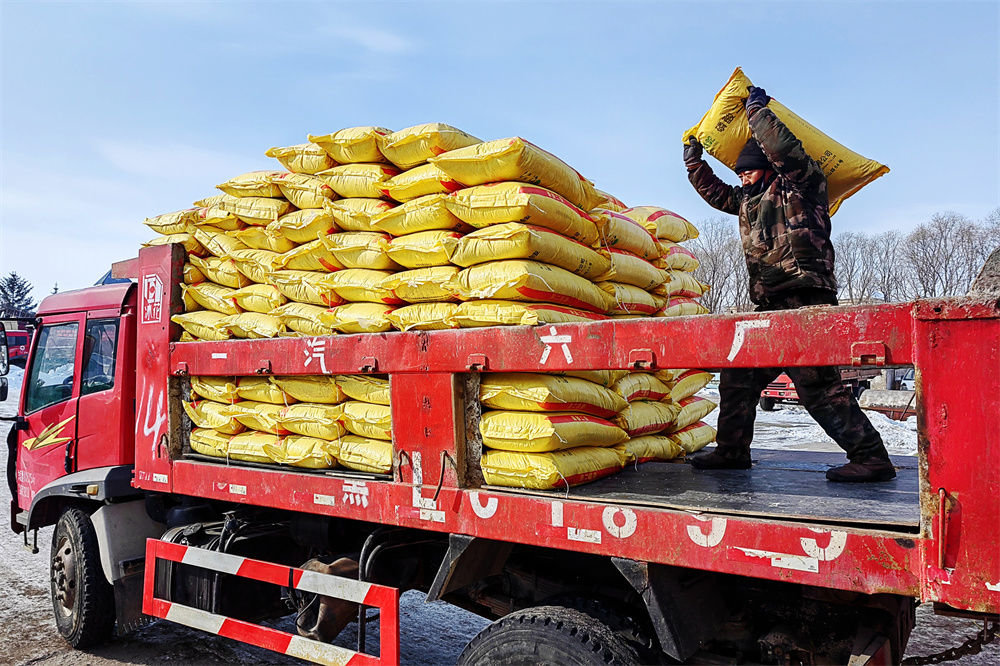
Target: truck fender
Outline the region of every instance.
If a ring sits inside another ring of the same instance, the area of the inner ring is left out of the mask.
[[[433,601],[443,599],[450,593],[495,574],[501,573],[508,557],[513,549],[514,544],[452,533],[449,537],[449,546],[427,595],[427,601]]]
[[[167,529],[165,525],[154,521],[147,515],[144,498],[132,501],[105,504],[92,514],[91,518],[99,543],[101,565],[108,582],[113,584],[125,577],[141,570],[144,560],[147,538],[159,538]]]
[[[103,502],[107,500],[139,496],[140,492],[131,486],[133,465],[123,465],[88,469],[63,476],[52,481],[41,489],[34,497],[29,509],[25,528],[29,530],[55,524],[61,515],[63,507],[70,504],[78,505],[93,502]]]

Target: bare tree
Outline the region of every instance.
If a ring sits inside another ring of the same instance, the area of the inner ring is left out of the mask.
[[[748,284],[746,266],[739,234],[736,226],[731,218],[716,217],[701,222],[698,226],[700,234],[698,238],[687,245],[700,260],[700,266],[695,272],[695,276],[713,287],[700,300],[711,312],[721,312],[749,309]]]
[[[935,213],[928,222],[918,225],[906,238],[902,245],[901,252],[907,275],[908,290],[907,297],[922,298],[965,294],[991,249],[985,239],[991,233],[987,227],[978,225],[964,216],[951,212]]]
[[[900,247],[903,242],[903,236],[900,232],[893,230],[874,235],[871,240],[871,248],[870,265],[874,282],[874,296],[884,302],[893,302],[903,300],[905,296],[905,272],[900,255]]]
[[[835,273],[842,298],[854,303],[870,302],[875,298],[877,279],[871,263],[875,242],[874,238],[862,233],[846,232],[833,239],[835,251]]]

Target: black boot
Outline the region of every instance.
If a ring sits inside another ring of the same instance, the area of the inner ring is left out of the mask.
[[[829,481],[838,482],[877,482],[888,481],[896,477],[895,469],[888,458],[872,456],[865,458],[837,467],[829,469],[826,473],[826,477]]]
[[[749,451],[735,451],[717,448],[716,450],[709,453],[697,456],[690,459],[690,464],[697,469],[707,470],[716,469],[750,469],[752,464]]]

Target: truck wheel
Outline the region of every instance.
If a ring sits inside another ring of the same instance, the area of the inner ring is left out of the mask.
[[[71,508],[64,512],[57,523],[53,535],[50,565],[52,601],[57,628],[62,637],[74,648],[85,648],[106,642],[112,635],[115,619],[113,588],[107,581],[102,570],[96,533],[88,515],[79,509]]]
[[[761,396],[759,400],[759,405],[762,410],[770,412],[774,410],[776,403],[774,398],[769,397],[765,396]]]
[[[532,666],[536,664],[571,664],[583,666],[602,666],[608,664],[640,664],[636,652],[606,624],[578,610],[557,606],[540,606],[514,612],[486,627],[466,646],[458,660],[459,666],[486,664],[495,664]]]

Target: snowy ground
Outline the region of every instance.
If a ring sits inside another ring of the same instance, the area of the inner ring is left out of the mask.
[[[48,580],[48,554],[52,528],[39,531],[39,554],[32,555],[21,547],[19,537],[5,530],[0,537],[0,662],[12,664],[76,665],[149,664],[290,664],[287,657],[161,621],[107,646],[86,652],[73,651],[58,635],[53,622]],[[403,594],[401,608],[402,663],[434,665],[454,663],[466,643],[487,623],[484,619],[440,602],[424,603],[424,596],[414,591]],[[773,413],[759,412],[755,446],[763,448],[804,448],[814,450],[838,450],[835,444],[814,424],[802,408],[783,406]],[[934,616],[927,605],[919,607],[917,626],[909,642],[908,654],[920,655],[938,651],[974,634],[978,627],[974,622]],[[875,413],[869,413],[893,454],[913,453],[916,449],[915,423],[898,424]],[[6,403],[0,403],[0,416],[14,416],[23,372],[18,368],[10,368],[11,395]],[[969,666],[985,666],[1000,663],[1000,647],[994,644],[978,655],[952,662]],[[337,639],[337,644],[347,647],[355,645],[357,626],[352,623]],[[5,483],[0,486],[0,507],[9,507],[9,494]],[[0,445],[0,468],[6,469],[6,447]],[[377,632],[371,624],[368,645],[377,645]],[[0,437],[5,441],[8,425],[0,423]],[[719,395],[708,390],[701,395],[717,401]],[[278,624],[285,629],[291,629],[287,620]],[[714,425],[715,413],[705,420]]]

